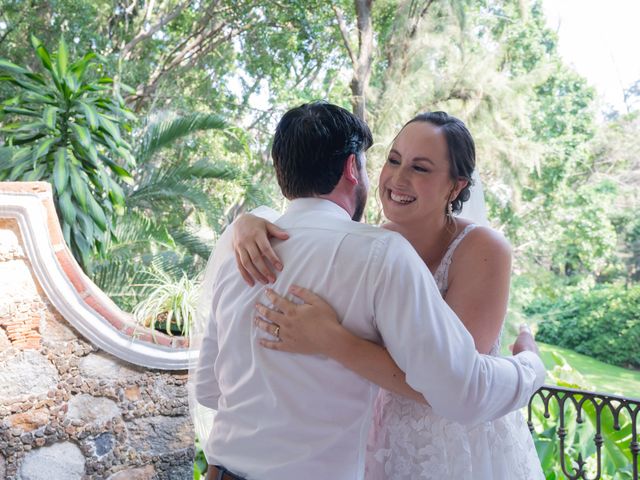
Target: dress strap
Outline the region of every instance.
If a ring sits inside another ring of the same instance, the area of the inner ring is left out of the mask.
[[[434,278],[443,297],[446,292],[448,285],[448,273],[450,264],[454,253],[456,249],[469,232],[479,226],[476,224],[468,224],[462,231],[450,244],[434,274]]]

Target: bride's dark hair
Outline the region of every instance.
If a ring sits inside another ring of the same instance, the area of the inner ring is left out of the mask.
[[[449,153],[450,161],[450,175],[453,181],[464,179],[469,182],[460,192],[456,198],[452,201],[452,209],[455,214],[461,211],[463,203],[467,201],[470,197],[470,188],[473,182],[471,177],[474,170],[476,161],[475,152],[475,145],[471,134],[464,123],[459,119],[441,111],[427,112],[419,114],[404,125],[416,122],[427,122],[442,128],[445,135]]]

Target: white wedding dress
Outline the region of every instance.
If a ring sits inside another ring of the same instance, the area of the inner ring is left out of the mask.
[[[438,416],[429,407],[388,391],[381,389],[374,406],[373,425],[368,440],[365,480],[413,480],[422,479],[447,480],[540,480],[544,477],[531,435],[522,414],[518,410],[493,421],[473,426],[465,426]],[[446,293],[448,282],[448,270],[455,249],[463,239],[476,225],[472,224],[465,228],[451,244],[444,256],[434,276],[442,296]],[[499,338],[489,354],[497,356],[499,349]]]

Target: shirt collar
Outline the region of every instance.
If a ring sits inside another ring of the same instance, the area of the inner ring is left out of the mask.
[[[314,197],[308,197],[304,198],[297,198],[291,201],[287,209],[287,212],[306,212],[311,211],[320,212],[334,216],[335,216],[341,219],[351,220],[349,213],[340,206],[330,200]]]

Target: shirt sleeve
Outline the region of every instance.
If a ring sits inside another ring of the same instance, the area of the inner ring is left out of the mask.
[[[191,341],[196,343],[195,347],[199,350],[198,360],[194,377],[195,396],[198,403],[209,408],[217,409],[220,391],[215,373],[215,363],[217,359],[219,350],[218,345],[217,324],[215,316],[216,287],[221,263],[231,255],[233,255],[232,246],[232,226],[229,226],[220,237],[208,262],[201,288],[200,297],[196,314],[196,331],[193,335]]]
[[[476,351],[473,339],[462,323],[442,298],[432,276],[411,245],[398,235],[390,235],[386,246],[378,257],[380,261],[374,279],[374,316],[376,325],[387,349],[400,368],[405,371],[407,384],[422,394],[437,414],[457,422],[469,424],[495,419],[526,405],[529,399],[544,381],[545,369],[539,357],[535,353],[527,352],[508,358],[481,355]]]

